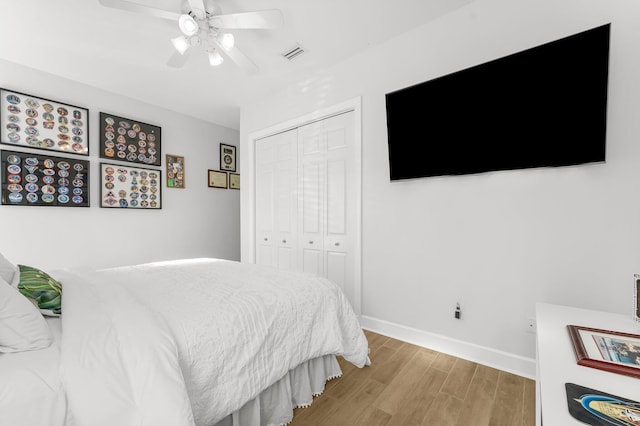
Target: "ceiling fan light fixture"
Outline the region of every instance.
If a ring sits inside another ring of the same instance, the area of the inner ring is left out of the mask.
[[[209,50],[208,52],[209,62],[211,66],[219,66],[224,60],[223,58],[217,50]]]
[[[232,49],[234,47],[235,43],[235,39],[233,35],[234,34],[226,33],[222,33],[218,35],[218,41],[223,48],[228,51]]]
[[[171,39],[171,41],[176,50],[182,55],[189,49],[190,45],[190,41],[187,37],[183,36],[181,36]]]
[[[179,27],[183,34],[189,37],[194,35],[199,31],[199,26],[196,20],[189,14],[184,14],[180,16],[178,21]]]

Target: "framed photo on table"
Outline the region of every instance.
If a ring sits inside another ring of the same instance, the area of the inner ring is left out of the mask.
[[[567,325],[578,364],[589,367],[624,375],[640,378],[640,335],[607,330],[584,327],[573,325]]]
[[[220,143],[220,170],[235,172],[236,170],[236,147],[234,146]]]
[[[227,173],[223,171],[208,170],[208,186],[215,188],[222,188],[227,189]]]
[[[55,151],[67,154],[89,155],[89,109],[5,89],[0,89],[0,142],[4,144]]]

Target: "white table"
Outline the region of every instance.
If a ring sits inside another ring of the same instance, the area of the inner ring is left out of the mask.
[[[638,334],[640,334],[640,324],[631,319],[631,315],[622,315],[542,303],[537,303],[536,308],[537,336],[537,380],[536,417],[537,425],[556,426],[585,425],[569,415],[566,399],[565,383],[569,382],[632,400],[640,401],[640,379],[578,365],[566,325],[572,325]]]

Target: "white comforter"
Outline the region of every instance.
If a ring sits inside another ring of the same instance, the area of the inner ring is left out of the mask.
[[[197,259],[149,264],[90,272],[65,273],[60,278],[63,284],[63,339],[60,371],[67,391],[70,425],[137,425],[206,426],[214,424],[249,401],[300,363],[326,354],[339,354],[360,368],[367,363],[367,342],[349,304],[341,291],[327,280],[303,274],[287,273],[269,268],[212,259]]]

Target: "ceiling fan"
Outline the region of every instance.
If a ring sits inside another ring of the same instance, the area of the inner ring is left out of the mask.
[[[201,46],[206,50],[210,65],[215,66],[220,65],[224,60],[224,56],[230,59],[251,75],[259,70],[257,65],[235,46],[234,34],[224,32],[225,29],[274,29],[283,26],[283,17],[281,11],[277,9],[273,9],[241,13],[221,14],[218,8],[209,0],[187,0],[189,10],[182,14],[172,11],[144,5],[125,0],[98,0],[100,4],[104,6],[152,16],[177,22],[183,35],[170,39],[176,50],[167,63],[170,67],[181,68],[185,64],[194,46]]]

